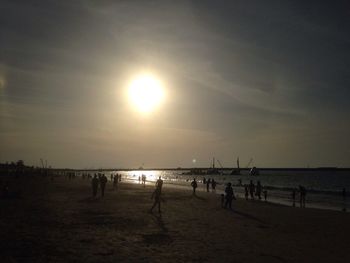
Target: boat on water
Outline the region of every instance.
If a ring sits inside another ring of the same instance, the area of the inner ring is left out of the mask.
[[[256,176],[260,175],[260,173],[258,169],[254,166],[254,167],[250,169],[249,174],[251,176]]]
[[[189,170],[191,171],[180,173],[183,175],[201,175],[206,174],[204,170],[203,172],[203,169],[199,168],[193,168],[191,169]]]
[[[213,161],[211,167],[207,169],[198,168],[194,168],[190,169],[191,170],[187,172],[183,172],[182,175],[222,175],[223,173],[222,169],[216,168],[215,165],[215,158],[213,158]]]
[[[240,170],[239,161],[239,156],[237,159],[237,168],[232,170],[230,174],[233,175],[240,175],[241,174]]]
[[[206,170],[208,171],[206,171],[207,173],[205,174],[210,175],[220,175],[222,174],[222,170],[219,169],[215,167],[215,158],[213,158],[212,167]]]

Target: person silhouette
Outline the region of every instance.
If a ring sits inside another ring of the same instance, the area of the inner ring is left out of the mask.
[[[196,193],[195,194],[197,186],[196,178],[193,178],[193,182],[192,180],[191,185],[193,189],[193,195],[197,194]]]
[[[245,199],[248,200],[249,194],[248,184],[247,186],[245,183],[244,187],[245,193]]]
[[[249,189],[250,196],[253,201],[254,199],[255,186],[252,180],[250,180]]]
[[[102,197],[104,197],[105,188],[107,181],[107,176],[106,178],[105,174],[102,174],[100,178],[101,194]]]
[[[291,206],[295,207],[296,194],[296,190],[295,187],[292,191],[292,197],[293,205]]]
[[[261,196],[262,188],[260,181],[258,181],[256,187],[256,191],[255,195],[258,196],[259,200],[261,200]]]
[[[92,183],[93,197],[96,197],[97,193],[97,192],[99,181],[96,174],[95,174],[91,182]]]
[[[162,181],[161,176],[158,177],[160,178],[156,181],[156,185],[155,186],[160,188],[160,190],[162,190],[163,180]]]
[[[142,183],[144,188],[145,188],[146,182],[146,175],[142,174]]]
[[[224,208],[225,196],[224,194],[221,194],[221,207]]]
[[[215,192],[216,190],[216,186],[217,184],[215,180],[214,179],[213,177],[211,183],[212,187],[212,191]]]
[[[163,181],[159,175],[159,178],[156,183],[155,187],[156,187],[153,193],[152,194],[151,199],[154,199],[154,202],[150,210],[151,214],[152,213],[154,208],[158,205],[158,212],[161,213],[161,197]]]
[[[206,182],[207,193],[208,191],[209,193],[209,187],[211,184],[211,179],[209,178]]]
[[[305,187],[304,187],[300,185],[299,185],[300,201],[300,207],[301,207],[305,208],[306,196],[306,191]]]
[[[346,199],[347,195],[346,190],[347,189],[343,188],[342,193],[343,203],[343,207],[342,211],[346,212],[347,208],[346,207]]]
[[[227,205],[231,210],[232,208],[232,200],[235,199],[233,189],[231,183],[229,182],[226,187],[225,190],[225,201],[226,199],[225,203],[224,208],[227,208]]]
[[[118,174],[114,175],[113,182],[113,189],[116,190],[117,190],[118,186],[118,175],[116,175]]]
[[[266,189],[263,191],[264,197],[264,201],[267,201],[267,193],[268,193]]]

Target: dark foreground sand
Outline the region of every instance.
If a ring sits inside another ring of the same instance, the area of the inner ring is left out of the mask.
[[[220,208],[219,197],[215,194],[200,192],[197,197],[193,197],[190,191],[172,189],[165,186],[163,190],[165,202],[162,208],[163,212],[161,216],[156,212],[151,215],[148,211],[152,203],[150,197],[153,187],[149,186],[144,188],[139,185],[122,183],[118,191],[113,192],[110,182],[104,199],[91,199],[90,194],[90,182],[79,178],[72,180],[57,178],[53,181],[45,178],[34,177],[27,179],[21,178],[12,180],[9,185],[13,197],[0,199],[0,262],[350,262],[350,213],[287,207],[260,202],[240,200],[234,202],[234,212]]]

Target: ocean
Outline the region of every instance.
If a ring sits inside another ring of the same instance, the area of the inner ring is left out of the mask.
[[[190,175],[188,170],[148,170],[122,171],[102,171],[109,179],[111,174],[117,173],[122,174],[123,179],[135,183],[139,183],[138,179],[143,173],[147,178],[147,184],[153,184],[160,175],[164,181],[164,183],[172,187],[184,188],[190,190],[191,188],[190,184],[194,177],[197,179],[198,185],[197,191],[206,191],[206,186],[202,183],[204,176],[206,179],[213,178],[217,183],[215,194],[222,194],[227,183],[232,182],[235,194],[239,198],[244,198],[244,187],[239,185],[239,180],[243,185],[248,184],[252,179],[255,185],[259,180],[262,185],[264,190],[267,190],[267,201],[290,206],[293,206],[292,193],[293,188],[298,189],[300,184],[307,189],[306,202],[306,207],[312,208],[327,209],[342,211],[343,210],[350,211],[350,169],[261,169],[259,176],[250,176],[248,170],[242,170],[240,175],[222,174],[209,175],[205,174],[201,175]],[[299,206],[299,196],[297,190],[296,201],[296,206]],[[342,192],[344,187],[346,190],[346,197],[344,198]]]

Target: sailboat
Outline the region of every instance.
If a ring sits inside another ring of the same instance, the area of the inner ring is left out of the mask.
[[[207,170],[207,174],[209,175],[222,174],[222,173],[219,169],[215,167],[215,156],[213,159],[212,167]]]
[[[231,175],[240,175],[240,171],[239,160],[239,156],[237,159],[237,168],[232,170],[231,173]]]

